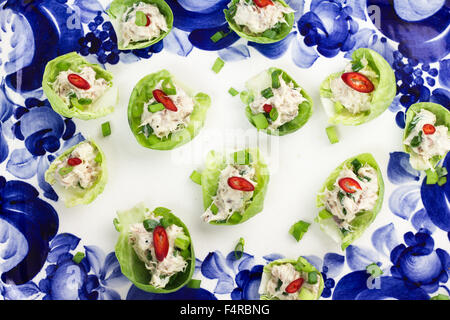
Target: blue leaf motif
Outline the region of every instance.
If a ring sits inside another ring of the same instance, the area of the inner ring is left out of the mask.
[[[45,181],[45,173],[49,167],[50,164],[47,157],[40,157],[37,169],[37,174],[38,184],[40,188],[44,191],[44,197],[54,201],[58,201],[58,196],[50,184]]]
[[[444,86],[448,88],[450,88],[450,59],[445,59],[447,60],[442,60],[440,61],[439,76],[439,83]]]
[[[263,256],[263,259],[267,261],[268,262],[274,261],[276,260],[285,258],[285,256],[280,254],[275,253],[271,253],[273,254],[270,254]]]
[[[357,246],[351,245],[346,249],[346,258],[348,266],[353,270],[365,270],[368,265],[378,262],[378,255],[375,251],[365,248],[361,248]]]
[[[4,298],[6,300],[38,300],[42,296],[42,292],[36,284],[32,282],[28,282],[28,283],[20,285],[11,285],[5,286],[3,292],[0,283],[0,293]]]
[[[389,257],[391,251],[400,243],[397,237],[395,230],[394,224],[392,223],[387,225],[379,228],[372,234],[371,240],[374,247],[377,251],[384,254],[384,255]]]
[[[420,188],[415,185],[406,185],[398,188],[394,190],[389,199],[389,207],[392,212],[399,217],[408,221],[410,217],[414,212],[420,200]]]
[[[193,47],[192,43],[189,41],[188,37],[189,33],[177,29],[173,29],[163,40],[164,46],[166,50],[173,53],[184,57],[188,56],[191,51],[192,51]]]
[[[352,8],[352,16],[360,19],[366,21],[365,8],[366,10],[366,0],[347,0],[346,3],[346,5]]]
[[[230,47],[222,49],[218,53],[220,58],[227,62],[244,60],[250,57],[250,52],[247,46],[245,45],[237,45],[235,46]]]
[[[417,21],[424,20],[432,16],[442,8],[445,3],[445,0],[429,0],[425,2],[421,1],[401,0],[397,0],[393,2],[394,8],[396,12],[400,18],[406,21]]]
[[[61,246],[67,246],[71,249],[68,250],[74,250],[78,245],[81,239],[72,234],[68,233],[60,233],[54,237],[50,243],[50,248],[52,249]]]
[[[287,36],[283,39],[277,42],[268,44],[264,44],[252,42],[248,42],[248,45],[254,47],[258,51],[264,56],[270,59],[277,59],[284,55],[288,49],[291,42],[298,32],[293,31]]]
[[[404,183],[419,181],[420,177],[420,172],[412,168],[412,167],[409,161],[410,155],[404,152],[391,152],[387,170],[387,174],[389,179],[391,183],[396,184],[406,184]]]
[[[314,48],[315,47],[310,47],[305,44],[303,40],[296,37],[291,49],[291,53],[293,61],[298,67],[306,69],[311,67],[319,57],[319,55]]]
[[[413,215],[411,219],[411,223],[418,232],[421,229],[426,229],[430,231],[430,232],[434,232],[436,230],[436,226],[434,224],[431,220],[427,212],[424,208],[422,208]]]
[[[240,39],[240,38],[234,31],[230,31],[227,23],[223,25],[215,28],[203,29],[197,29],[191,32],[188,37],[190,42],[196,47],[203,50],[213,51],[222,49],[227,47],[231,45]],[[226,36],[216,42],[212,41],[211,38],[213,35],[220,31],[226,34]]]
[[[322,259],[318,257],[313,255],[308,255],[310,256],[304,256],[305,259],[310,263],[318,270],[322,270],[323,263]]]
[[[29,179],[33,177],[37,172],[38,158],[34,156],[26,149],[15,149],[11,154],[6,166],[6,170],[16,177],[22,179]]]
[[[223,10],[229,2],[229,0],[178,0],[178,2],[185,10],[201,13],[209,13],[213,12],[217,10]]]
[[[226,257],[226,263],[229,268],[236,274],[240,271],[244,270],[249,269],[254,265],[254,257],[251,255],[247,253],[243,253],[241,258],[240,259],[236,259],[234,251],[231,251]]]
[[[118,261],[114,252],[110,252],[106,257],[104,265],[99,276],[102,285],[107,286],[116,286],[128,283],[128,279],[122,274],[119,262]]]
[[[99,247],[95,246],[87,246],[83,247],[85,248],[86,257],[95,275],[100,275],[105,257],[104,253]]]
[[[20,263],[27,254],[28,252],[28,247],[27,242],[25,238],[20,231],[13,226],[13,225],[2,219],[0,219],[0,259],[2,262],[0,265],[0,275],[10,270]]]
[[[0,163],[1,163],[6,160],[7,156],[8,158],[9,149],[8,144],[4,136],[2,130],[2,126],[0,122]]]
[[[103,11],[103,7],[102,6],[98,1],[94,0],[75,0],[73,4],[73,5],[79,9],[80,18],[82,23],[87,24],[91,21],[97,16],[97,12],[99,11]]]
[[[218,281],[214,293],[221,294],[225,294],[230,293],[234,288],[234,282],[233,277],[226,272],[226,266],[225,259],[219,251],[210,252],[203,262],[202,264],[201,271],[204,276],[209,279],[218,279]]]
[[[345,257],[341,255],[334,253],[327,253],[324,257],[323,267],[325,273],[325,269],[326,267],[326,271],[327,277],[332,278],[336,277],[341,273],[344,266],[345,261]]]

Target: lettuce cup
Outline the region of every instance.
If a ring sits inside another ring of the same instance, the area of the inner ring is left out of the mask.
[[[247,118],[254,127],[268,134],[283,136],[295,132],[307,123],[313,112],[313,103],[310,97],[287,73],[280,69],[276,68],[269,68],[251,79],[246,84],[247,91],[241,92],[241,99],[243,103],[247,105],[245,110]]]
[[[194,250],[189,232],[184,223],[167,208],[159,207],[150,212],[142,203],[127,211],[119,211],[114,221],[115,228],[120,234],[115,247],[115,253],[121,268],[122,273],[136,286],[142,290],[155,293],[170,293],[178,290],[189,282],[195,269],[195,259]]]
[[[323,231],[341,245],[343,251],[354,241],[359,238],[374,220],[381,209],[384,196],[384,183],[381,171],[377,163],[371,154],[362,154],[347,160],[334,170],[325,183],[317,198],[317,207],[322,209],[315,220]]]
[[[329,122],[333,124],[354,125],[359,125],[371,121],[383,113],[391,104],[396,94],[396,81],[394,72],[388,62],[379,54],[371,49],[362,48],[355,51],[352,55],[352,60],[348,65],[343,72],[336,73],[329,76],[321,85],[320,92],[321,97],[324,108],[329,117]]]
[[[167,36],[173,27],[173,23],[174,19],[172,11],[165,1],[161,0],[114,0],[107,11],[112,23],[118,39],[118,48],[121,50],[129,50],[146,48],[160,41]]]
[[[269,180],[269,174],[268,169],[258,149],[246,149],[227,155],[211,151],[207,156],[205,168],[198,180],[202,187],[203,195],[203,200],[205,211],[201,217],[204,222],[215,225],[234,225],[242,223],[251,218],[263,210],[264,200]]]
[[[95,142],[91,140],[85,140],[67,150],[53,161],[45,173],[45,181],[52,185],[56,193],[64,200],[66,207],[71,207],[82,204],[90,204],[98,195],[102,193],[107,182],[107,175],[106,159],[104,154]]]
[[[324,286],[324,281],[320,272],[303,257],[299,257],[298,260],[288,259],[281,259],[273,261],[263,267],[263,272],[259,290],[261,300],[318,300],[322,293]]]
[[[410,154],[410,163],[413,168],[420,171],[430,169],[434,170],[440,161],[446,156],[450,149],[449,128],[450,130],[450,111],[441,105],[433,103],[418,103],[411,106],[406,113],[406,120],[403,140],[404,150]]]
[[[295,21],[294,11],[284,0],[232,0],[224,11],[225,16],[230,28],[234,31],[241,37],[257,43],[272,43],[277,42],[285,38],[291,31]]]
[[[96,64],[89,63],[82,57],[76,53],[72,52],[58,57],[52,60],[47,64],[44,72],[42,84],[43,90],[49,101],[54,111],[65,117],[86,120],[102,117],[113,112],[114,108],[118,101],[118,88],[113,82],[113,75]]]
[[[209,108],[211,103],[209,96],[203,93],[199,93],[194,96],[191,91],[180,83],[166,70],[164,70],[148,75],[139,81],[132,93],[129,101],[128,112],[128,119],[130,127],[137,141],[143,146],[147,148],[159,150],[169,150],[182,145],[193,139],[199,132],[203,126]]]

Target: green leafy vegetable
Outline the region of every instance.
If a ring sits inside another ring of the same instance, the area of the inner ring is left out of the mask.
[[[143,221],[143,225],[146,230],[147,231],[152,232],[160,223],[157,221],[153,219],[147,219]]]
[[[297,242],[301,240],[306,232],[308,231],[310,224],[310,223],[301,220],[296,223],[290,228],[289,233],[295,238]]]

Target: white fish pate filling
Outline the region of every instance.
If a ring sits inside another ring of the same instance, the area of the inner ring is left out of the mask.
[[[80,187],[84,189],[90,188],[97,179],[101,171],[101,167],[95,160],[98,153],[94,148],[90,142],[83,142],[78,145],[64,161],[58,160],[54,160],[58,162],[56,167],[55,178],[63,187],[67,188]],[[71,158],[79,158],[83,162],[80,164],[72,167],[72,171],[64,175],[60,174],[61,169],[69,167],[67,160]]]
[[[355,174],[354,171],[347,167],[342,170],[334,185],[334,189],[330,190],[326,189],[324,193],[325,204],[325,208],[333,215],[336,222],[339,226],[349,231],[350,231],[350,224],[359,212],[372,210],[375,206],[378,199],[378,193],[379,189],[377,171],[369,165],[365,165],[358,170],[358,175]],[[351,178],[358,182],[362,190],[357,189],[356,192],[347,194],[339,185],[339,180],[345,178]]]
[[[292,282],[300,278],[304,278],[304,281],[301,288],[305,287],[307,289],[312,293],[317,294],[319,290],[320,283],[319,279],[315,284],[309,284],[307,281],[309,275],[305,272],[300,272],[296,270],[294,266],[290,263],[286,263],[279,265],[275,265],[272,267],[270,277],[266,287],[266,294],[272,297],[275,297],[281,300],[297,300],[300,290],[294,293],[286,293],[286,287]]]
[[[435,156],[445,156],[450,149],[450,140],[448,134],[448,128],[444,125],[435,126],[436,118],[435,114],[427,110],[423,109],[418,113],[417,113],[413,120],[416,124],[413,129],[405,140],[404,143],[412,148],[413,152],[420,158],[415,157],[411,157],[411,161],[420,162],[421,166],[428,168],[432,167],[430,160]],[[424,134],[423,127],[427,124],[434,125],[436,130],[433,134]],[[412,140],[420,134],[422,141],[418,146],[412,147],[411,144]]]
[[[255,188],[257,184],[254,180],[255,178],[255,168],[248,165],[229,165],[221,171],[217,193],[213,200],[212,205],[215,205],[218,209],[216,215],[212,211],[210,206],[201,217],[204,222],[227,220],[234,212],[239,212],[242,214],[246,204],[252,197],[254,192],[252,191],[249,192],[245,191],[235,190],[228,185],[228,179],[232,177],[240,177],[245,179],[251,183]]]
[[[167,32],[168,30],[166,19],[163,14],[161,14],[157,6],[143,2],[136,3],[126,11],[122,17],[120,25],[121,29],[121,35],[124,47],[127,47],[131,42],[135,42],[151,40],[160,36],[161,32]],[[150,24],[147,26],[140,26],[136,25],[136,11],[142,11],[150,20]]]
[[[344,82],[340,76],[336,78],[330,80],[330,88],[332,92],[332,101],[341,103],[343,107],[347,109],[350,113],[355,114],[366,111],[370,110],[371,105],[372,93],[363,93],[353,89]],[[361,62],[364,68],[358,71],[360,73],[370,79],[375,79],[379,77],[368,65],[367,59],[363,58]],[[344,73],[353,72],[351,63],[346,66]]]
[[[294,12],[293,8],[285,7],[280,3],[274,0],[274,5],[270,5],[260,8],[252,2],[248,3],[244,0],[240,0],[236,5],[236,12],[233,18],[236,23],[252,33],[259,34],[274,27],[278,23],[287,23],[284,14],[288,14]]]
[[[173,111],[166,109],[154,113],[148,110],[148,106],[157,102],[153,97],[144,105],[143,112],[141,116],[141,122],[140,127],[145,127],[147,124],[151,126],[155,135],[159,138],[169,137],[168,135],[184,128],[187,126],[190,120],[190,116],[194,110],[195,102],[184,90],[175,84],[174,85],[176,91],[176,95],[167,95],[173,102],[177,108],[177,111]],[[154,88],[162,90],[162,81]]]
[[[140,260],[144,263],[146,268],[151,274],[151,279],[149,284],[157,288],[164,288],[170,280],[171,276],[179,272],[183,272],[186,268],[188,264],[181,254],[177,254],[174,243],[176,238],[180,236],[185,236],[183,228],[173,224],[166,228],[165,229],[168,238],[169,246],[167,256],[162,261],[158,261],[155,254],[155,250],[153,242],[153,232],[148,231],[144,228],[143,223],[137,223],[130,226],[130,234],[129,241]],[[149,216],[150,218],[159,222],[160,217]]]
[[[53,89],[57,94],[66,104],[70,104],[70,96],[74,94],[76,95],[77,99],[91,99],[93,102],[101,96],[109,88],[109,83],[105,79],[101,78],[96,79],[96,73],[94,69],[88,66],[86,66],[81,69],[81,72],[78,73],[71,70],[65,71],[60,72],[57,77],[53,85]],[[85,80],[90,84],[90,88],[86,90],[78,88],[69,82],[68,77],[71,74],[75,74],[81,77]]]
[[[277,110],[278,114],[278,118],[269,125],[269,129],[275,130],[284,124],[291,121],[297,117],[299,112],[299,106],[302,102],[307,101],[300,92],[301,88],[294,88],[294,85],[291,81],[288,85],[281,76],[279,77],[280,87],[278,88],[272,88],[273,96],[267,99],[259,93],[255,100],[250,105],[253,114],[264,113],[264,105],[269,104]]]

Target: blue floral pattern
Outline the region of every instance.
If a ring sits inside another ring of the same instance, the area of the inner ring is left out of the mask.
[[[44,97],[41,87],[42,74],[48,61],[62,54],[75,51],[102,64],[133,63],[142,59],[148,59],[164,50],[186,58],[195,49],[214,51],[225,61],[238,61],[251,58],[251,54],[260,54],[269,59],[278,59],[289,52],[295,65],[301,68],[309,68],[322,59],[330,59],[341,54],[348,59],[357,48],[366,47],[379,52],[394,68],[397,81],[397,96],[390,108],[394,120],[401,129],[405,127],[405,112],[413,103],[431,101],[450,108],[450,29],[448,25],[450,10],[449,1],[369,0],[294,0],[286,1],[295,11],[296,23],[288,36],[275,44],[263,44],[246,41],[229,29],[223,14],[229,0],[166,0],[174,14],[174,28],[164,40],[145,49],[120,51],[117,46],[117,37],[102,4],[96,0],[21,1],[3,0],[0,4],[0,40],[8,39],[9,46],[2,47],[2,56],[8,57],[7,61],[0,60],[0,164],[4,164],[5,172],[0,179],[0,296],[5,299],[150,299],[217,299],[250,300],[259,299],[258,291],[264,264],[284,257],[276,252],[260,258],[246,252],[237,260],[233,251],[225,255],[218,251],[210,252],[201,260],[197,258],[194,278],[203,280],[201,289],[185,287],[174,293],[163,295],[144,292],[132,285],[122,274],[114,252],[106,254],[98,247],[88,244],[81,246],[82,239],[71,233],[59,233],[59,217],[52,204],[59,198],[43,177],[51,161],[68,148],[84,140],[74,121],[56,114]],[[386,172],[393,191],[387,199],[393,222],[379,228],[372,233],[370,248],[351,244],[343,254],[330,252],[321,257],[311,255],[306,257],[322,274],[324,281],[323,299],[428,299],[438,294],[450,295],[448,286],[450,226],[450,184],[427,185],[423,176],[409,165],[409,155],[403,152],[391,152]],[[227,35],[215,43],[210,37],[220,30]],[[450,154],[442,164],[450,172]],[[126,287],[126,297],[119,294],[121,287]]]

